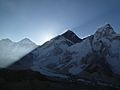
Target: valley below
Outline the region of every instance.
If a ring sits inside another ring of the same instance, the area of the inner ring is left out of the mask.
[[[119,81],[116,82],[118,83],[111,83],[113,84],[106,82],[108,83],[104,82],[102,83],[105,83],[100,85],[100,84],[94,81],[90,82],[90,83],[87,81],[83,81],[83,78],[79,79],[79,81],[73,79],[63,80],[59,80],[61,79],[55,80],[53,77],[53,79],[40,74],[41,73],[30,71],[32,70],[24,70],[16,71],[4,69],[1,69],[0,72],[0,89],[3,90],[119,90],[120,88]]]

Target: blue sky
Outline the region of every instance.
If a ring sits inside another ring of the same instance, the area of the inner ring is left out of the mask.
[[[63,33],[66,29],[70,29],[75,32],[78,36],[82,38],[89,35],[94,33],[98,27],[105,24],[105,23],[109,23],[112,25],[116,32],[120,33],[120,0],[0,0],[0,39],[7,38],[9,38],[14,41],[18,41],[24,38],[28,38],[32,40],[34,42],[38,44],[42,44],[43,43],[47,40],[54,37],[59,34]]]

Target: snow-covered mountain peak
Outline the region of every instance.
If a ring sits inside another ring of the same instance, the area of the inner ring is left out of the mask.
[[[114,30],[113,29],[110,24],[107,24],[103,26],[97,29],[99,30],[96,31],[94,36],[97,38],[105,37],[112,36],[114,34],[116,34]]]
[[[78,43],[82,41],[83,40],[79,38],[75,33],[70,30],[66,31],[66,32],[62,34],[57,36],[49,41],[45,42],[42,46],[47,46],[47,47],[52,45],[59,44],[59,45],[63,44],[67,44],[69,46],[74,45],[72,44]]]
[[[9,65],[18,60],[22,57],[27,54],[33,50],[37,47],[37,45],[28,39],[26,38],[18,42],[14,42],[7,38],[8,39],[4,39],[0,40],[0,52],[1,50],[0,55],[0,69],[2,67],[3,68]]]
[[[31,39],[25,38],[23,39],[17,43],[24,44],[36,44],[34,43],[30,40]]]
[[[100,34],[101,33],[103,35],[108,35],[115,34],[115,32],[110,24],[107,24],[99,28],[98,29],[95,34]]]
[[[68,30],[64,33],[62,34],[75,34],[73,31],[69,30]]]
[[[16,42],[11,41],[11,40],[7,38],[5,39],[1,39],[0,42],[0,49],[2,44],[2,47],[5,47],[7,45],[11,45],[15,43]]]
[[[0,41],[5,42],[11,43],[12,41],[9,39],[8,38],[4,39],[0,40]]]
[[[74,43],[78,43],[82,41],[83,40],[79,38],[75,33],[70,30],[67,30],[66,32],[61,35],[63,36],[67,39],[73,42]]]
[[[25,38],[20,41],[21,42],[32,42],[30,39],[26,38]]]

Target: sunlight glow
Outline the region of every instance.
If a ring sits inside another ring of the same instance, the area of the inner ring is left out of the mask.
[[[36,36],[38,37],[38,41],[39,41],[38,45],[41,45],[53,38],[56,36],[53,34],[55,32],[51,30],[51,31],[46,32],[42,32],[41,35]]]
[[[43,39],[43,43],[44,42],[48,41],[54,37],[52,34],[46,34]]]

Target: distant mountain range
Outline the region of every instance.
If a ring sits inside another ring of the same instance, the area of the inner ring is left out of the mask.
[[[81,39],[73,32],[69,30],[61,35],[59,35],[56,37],[47,42],[40,46],[38,46],[31,42],[30,41],[30,44],[28,39],[23,40],[15,44],[14,46],[10,44],[10,45],[7,43],[13,43],[9,40],[1,40],[0,43],[0,47],[4,46],[3,47],[5,48],[1,48],[5,52],[0,53],[9,52],[9,48],[8,47],[10,47],[10,52],[15,51],[13,52],[19,55],[19,49],[22,53],[25,52],[27,54],[21,58],[17,61],[8,67],[6,68],[13,70],[30,70],[39,72],[44,75],[50,77],[65,79],[72,78],[78,78],[77,80],[81,80],[79,78],[85,78],[93,80],[105,80],[109,81],[112,80],[117,77],[117,78],[120,77],[120,34],[117,34],[113,29],[110,24],[106,24],[98,29],[94,34],[87,37],[83,39]],[[7,57],[10,54],[6,54]],[[3,43],[2,46],[1,46],[1,42]],[[21,50],[20,46],[21,47],[23,48]],[[27,43],[27,47],[26,45],[25,43]],[[7,50],[5,49],[7,46]]]
[[[0,67],[5,67],[15,62],[21,58],[25,55],[27,54],[37,47],[37,45],[27,38],[24,39],[18,42],[14,42],[9,39],[4,39],[0,40]]]
[[[94,73],[96,77],[100,75],[104,76],[108,75],[109,76],[114,74],[116,75],[120,75],[120,34],[117,34],[113,29],[110,24],[107,24],[102,27],[98,28],[98,29],[94,34],[83,39],[81,39],[73,32],[69,30],[61,35],[58,36],[45,43],[41,46],[38,47],[34,50],[22,58],[17,62],[10,66],[9,68],[14,69],[20,70],[23,69],[30,69],[34,71],[37,71],[43,74],[48,76],[55,77],[67,78],[68,75],[84,76],[87,74],[94,75]]]

